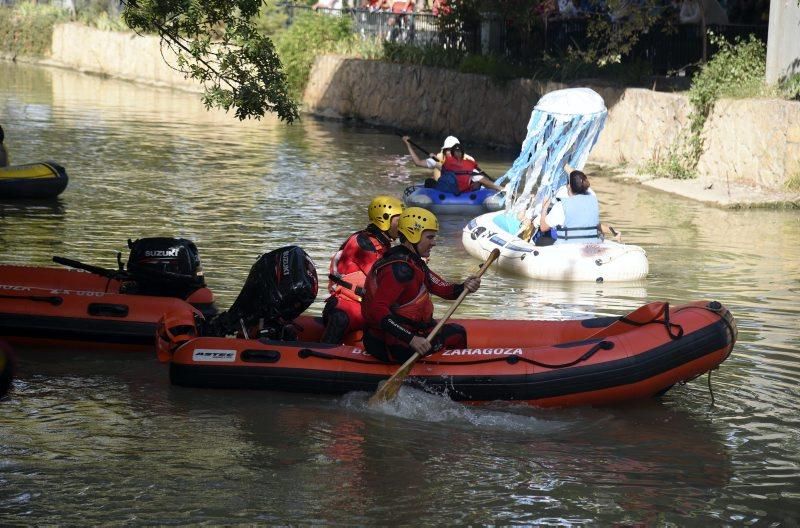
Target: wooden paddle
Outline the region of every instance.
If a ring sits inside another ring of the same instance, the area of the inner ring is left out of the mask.
[[[416,351],[390,378],[381,384],[376,392],[369,398],[369,404],[373,405],[391,400],[396,396],[403,382],[416,362],[423,356]],[[433,339],[456,310],[468,293],[468,290],[464,289],[445,314],[425,339],[430,343]],[[494,249],[486,260],[481,266],[476,276],[480,278],[483,274],[498,257],[500,253],[499,249]]]
[[[409,138],[408,143],[413,147],[414,147],[421,152],[425,154],[429,157],[435,160],[437,159],[435,154],[427,150],[423,147],[419,145]],[[486,177],[494,182],[495,178],[486,173],[483,169],[477,168],[476,172]]]
[[[436,155],[433,152],[422,147],[409,138],[408,143],[409,141],[409,144],[417,149],[423,153],[428,157],[433,158],[431,159],[436,159]]]

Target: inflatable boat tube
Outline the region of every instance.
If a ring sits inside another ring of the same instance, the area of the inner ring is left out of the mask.
[[[71,269],[9,265],[0,265],[0,334],[12,344],[30,348],[83,349],[87,348],[120,349],[136,351],[153,351],[157,323],[164,313],[177,309],[208,316],[217,312],[213,294],[208,288],[200,288],[184,299],[124,293],[125,283],[90,273]]]
[[[697,302],[674,308],[664,302],[646,304],[627,316],[562,321],[478,320],[454,320],[467,330],[468,348],[441,351],[417,361],[406,381],[431,392],[445,394],[454,400],[477,403],[498,400],[522,402],[537,406],[565,406],[609,404],[659,396],[678,383],[689,381],[719,366],[730,354],[738,333],[733,316],[719,302]],[[344,345],[328,345],[317,342],[323,330],[319,319],[304,316],[295,321],[301,330],[297,341],[281,341],[197,336],[192,314],[172,312],[158,325],[159,358],[170,363],[170,381],[179,386],[270,390],[330,394],[341,394],[353,391],[372,392],[399,367],[379,362],[364,352],[354,334]]]
[[[504,200],[504,194],[484,187],[476,191],[466,193],[456,194],[441,191],[431,188],[427,188],[421,185],[409,186],[405,191],[403,199],[406,206],[422,207],[438,215],[443,214],[451,214],[472,215],[481,214],[488,211],[497,211],[503,208]]]
[[[68,177],[64,167],[54,162],[47,162],[5,167],[0,168],[0,199],[48,199],[57,197],[66,187],[68,183]]]
[[[608,240],[598,243],[576,244],[555,244],[550,246],[538,247],[509,233],[516,231],[515,226],[510,226],[504,212],[491,212],[473,219],[463,228],[462,243],[469,254],[484,261],[495,247],[500,250],[500,256],[497,260],[496,266],[514,273],[541,280],[582,281],[604,282],[611,281],[634,281],[643,279],[648,274],[649,264],[645,251],[639,246],[623,244]]]

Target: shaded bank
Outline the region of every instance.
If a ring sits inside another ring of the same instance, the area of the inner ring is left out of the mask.
[[[610,113],[606,127],[590,158],[592,162],[625,167],[624,176],[661,189],[724,206],[798,206],[800,193],[787,191],[792,183],[800,183],[800,102],[769,99],[721,100],[706,121],[703,133],[706,148],[698,161],[698,180],[677,181],[640,174],[635,168],[665,156],[678,137],[688,129],[691,107],[687,95],[634,88],[603,86],[586,83],[603,96]],[[487,77],[427,67],[400,65],[335,56],[320,56],[315,63],[302,101],[307,114],[338,119],[354,119],[375,125],[440,137],[454,132],[467,142],[517,149],[524,137],[531,109],[542,94],[566,85],[521,78],[500,86]],[[158,38],[103,31],[72,23],[55,26],[51,55],[44,63],[150,84],[197,91],[201,88],[168,66],[162,58]]]

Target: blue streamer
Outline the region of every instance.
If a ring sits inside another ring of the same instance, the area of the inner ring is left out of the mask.
[[[567,183],[568,175],[564,168],[566,163],[575,169],[582,169],[605,124],[607,111],[599,95],[587,88],[561,90],[545,95],[533,109],[527,128],[527,133],[519,155],[507,172],[497,180],[498,185],[505,183],[511,200],[506,200],[506,214],[518,218],[538,215],[545,198],[552,197],[559,188]],[[585,112],[575,112],[575,107]]]

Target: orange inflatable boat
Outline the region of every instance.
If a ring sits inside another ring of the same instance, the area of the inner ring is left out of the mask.
[[[54,261],[79,269],[0,265],[0,334],[11,343],[28,347],[69,348],[117,348],[131,350],[152,351],[157,322],[169,310],[178,310],[210,316],[216,313],[213,293],[205,286],[193,243],[182,239],[152,238],[128,242],[132,247],[127,269],[110,270],[55,256]]]
[[[417,361],[407,381],[437,393],[445,393],[454,400],[477,402],[497,400],[519,401],[538,406],[564,406],[606,404],[657,396],[679,383],[689,381],[719,366],[731,353],[738,333],[733,315],[718,302],[696,302],[677,307],[661,302],[646,304],[627,316],[565,321],[479,320],[453,320],[466,327],[469,349],[441,351]],[[171,383],[181,386],[260,389],[335,394],[353,391],[375,391],[379,382],[388,378],[399,367],[376,361],[359,347],[358,335],[349,336],[348,344],[337,346],[318,343],[323,328],[318,318],[302,316],[295,320],[296,341],[210,337],[198,337],[198,318],[186,310],[168,313],[159,324],[158,339],[159,359],[169,363]]]

